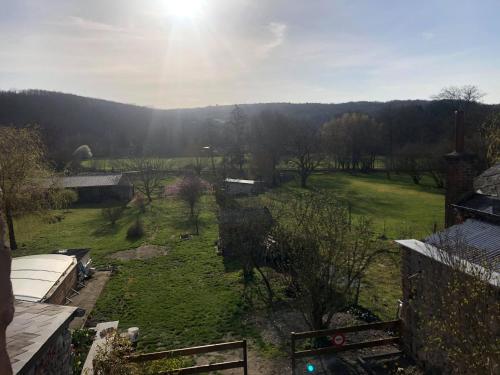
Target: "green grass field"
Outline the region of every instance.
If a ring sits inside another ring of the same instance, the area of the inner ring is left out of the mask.
[[[110,159],[104,159],[94,158],[90,160],[84,160],[81,164],[84,168],[88,168],[100,171],[105,171],[120,170],[126,167],[130,159],[126,158]],[[165,169],[174,170],[179,170],[193,166],[195,163],[195,157],[176,157],[174,158],[159,158],[164,164]],[[210,170],[211,166],[211,161],[210,157],[200,157],[201,163],[204,170]],[[214,156],[214,162],[216,165],[220,163],[221,157],[219,156]]]
[[[240,271],[225,271],[222,257],[215,254],[214,243],[218,235],[213,197],[207,196],[203,198],[201,221],[201,235],[185,241],[179,239],[179,234],[188,232],[186,207],[182,203],[170,198],[155,201],[142,218],[147,233],[142,240],[128,241],[125,235],[127,228],[139,214],[135,208],[127,208],[124,215],[113,228],[101,216],[101,207],[76,207],[64,212],[57,212],[63,216],[61,221],[53,224],[41,217],[26,217],[15,222],[20,248],[14,256],[48,252],[58,248],[87,247],[92,249],[92,257],[97,265],[116,264],[119,270],[111,279],[98,302],[91,318],[101,320],[120,320],[120,327],[140,326],[141,332],[140,349],[151,350],[209,343],[228,337],[256,336],[254,330],[242,322],[247,311]],[[326,190],[351,202],[353,213],[373,217],[378,231],[382,233],[384,226],[387,237],[394,239],[401,234],[418,238],[429,232],[435,222],[441,223],[443,214],[443,194],[430,187],[430,181],[425,181],[422,187],[415,186],[404,176],[395,176],[393,180],[388,180],[381,174],[352,176],[344,173],[330,175],[322,174],[311,176],[310,188]],[[399,258],[394,255],[379,260],[371,269],[361,296],[361,303],[375,312],[382,318],[393,318],[396,308],[396,302],[400,295]],[[143,243],[166,246],[170,249],[166,256],[145,260],[119,261],[106,257],[114,252],[137,247]],[[275,192],[299,189],[295,182],[291,182]]]

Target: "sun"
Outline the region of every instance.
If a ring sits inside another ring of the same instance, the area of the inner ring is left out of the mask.
[[[202,10],[203,0],[166,0],[166,5],[168,13],[178,18],[194,18],[199,16]]]

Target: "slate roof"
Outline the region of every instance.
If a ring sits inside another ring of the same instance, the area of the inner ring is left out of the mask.
[[[113,186],[118,185],[123,176],[122,174],[109,174],[107,175],[89,175],[73,176],[61,177],[60,180],[61,183],[64,188],[73,188],[90,187]]]
[[[7,328],[6,334],[7,344],[7,350],[13,368],[14,374],[26,372],[38,358],[45,350],[46,346],[73,317],[78,309],[77,307],[72,307],[40,303],[20,301],[15,301],[15,313],[13,321]]]
[[[468,219],[463,223],[452,226],[440,232],[434,234],[424,240],[424,242],[441,249],[446,242],[458,242],[464,245],[459,247],[467,247],[461,255],[464,259],[481,266],[485,264],[492,265],[495,271],[500,272],[500,225],[474,219]]]
[[[500,162],[494,166],[490,168],[485,171],[475,179],[474,184],[474,188],[478,193],[500,197]]]
[[[486,214],[490,216],[497,216],[500,220],[500,197],[498,197],[480,194],[475,194],[470,197],[466,199],[455,205],[458,208],[477,213],[481,213]]]

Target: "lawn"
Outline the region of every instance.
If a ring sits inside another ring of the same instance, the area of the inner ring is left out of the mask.
[[[15,256],[45,252],[60,248],[87,247],[92,249],[92,257],[97,265],[116,264],[119,271],[110,279],[91,317],[96,320],[119,320],[122,328],[137,326],[142,330],[139,349],[152,350],[210,343],[231,337],[255,337],[255,331],[244,323],[248,307],[244,298],[240,271],[226,271],[222,258],[215,253],[214,242],[218,236],[213,196],[205,196],[202,203],[201,234],[189,240],[181,240],[178,235],[191,231],[186,222],[187,213],[184,204],[171,198],[155,200],[145,214],[140,214],[147,234],[140,240],[132,241],[126,240],[126,230],[139,214],[136,208],[127,208],[123,216],[114,227],[107,223],[101,215],[101,206],[79,206],[63,212],[53,212],[51,216],[60,215],[61,221],[51,224],[46,218],[26,217],[16,221],[16,227],[20,249],[15,252]],[[403,175],[388,181],[382,174],[352,176],[344,173],[313,175],[310,180],[311,188],[325,190],[351,202],[353,214],[361,214],[373,217],[378,231],[382,233],[385,222],[386,234],[390,239],[405,233],[405,237],[421,237],[430,230],[435,222],[442,223],[443,196],[441,192],[432,188],[426,179],[420,187],[414,185]],[[361,296],[361,304],[373,310],[382,318],[393,318],[400,293],[399,262],[397,254],[382,259],[371,269]],[[107,256],[121,250],[135,248],[143,243],[166,246],[168,255],[146,260],[117,261]],[[294,181],[275,191],[277,193],[301,190]]]

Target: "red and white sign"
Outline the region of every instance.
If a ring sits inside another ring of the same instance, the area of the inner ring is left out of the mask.
[[[344,345],[346,340],[344,335],[341,333],[337,333],[332,336],[332,341],[331,341],[333,346],[340,347]]]

